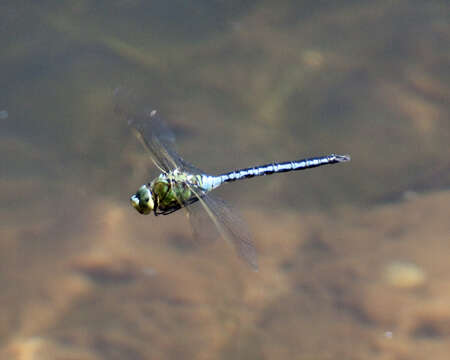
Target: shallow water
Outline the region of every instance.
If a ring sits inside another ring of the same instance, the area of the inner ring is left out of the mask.
[[[0,306],[0,359],[387,359],[447,359],[450,348],[449,267],[447,258],[450,168],[448,152],[450,76],[448,65],[448,5],[446,1],[347,1],[332,5],[314,2],[209,2],[82,1],[4,2],[0,5],[1,72],[0,103],[0,200]],[[181,212],[164,217],[140,216],[129,205],[129,195],[158,173],[124,122],[113,113],[113,92],[119,86],[131,87],[143,102],[158,109],[176,133],[179,152],[192,163],[214,174],[242,167],[332,153],[352,154],[352,162],[298,173],[274,175],[226,185],[216,193],[239,209],[252,232],[261,270],[256,274],[237,258],[231,246],[220,240],[201,247],[192,237],[188,222]]]

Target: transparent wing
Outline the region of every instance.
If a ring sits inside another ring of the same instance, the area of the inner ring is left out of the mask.
[[[208,215],[210,219],[221,236],[233,244],[239,256],[256,271],[258,270],[257,258],[257,254],[251,238],[251,235],[244,221],[237,211],[224,201],[207,193],[202,193],[200,189],[191,188],[197,196],[201,205]],[[189,218],[194,231],[194,235],[197,236],[199,241],[204,242],[205,236],[213,239],[216,237],[209,231],[205,231],[203,218],[198,213],[195,209],[190,209],[190,207],[186,207],[189,213]]]
[[[114,92],[115,100],[115,113],[119,116],[124,118],[127,122],[135,131],[137,136],[149,151],[153,161],[160,170],[167,173],[177,168],[185,167],[185,162],[174,149],[175,136],[167,125],[160,117],[157,111],[148,106],[146,107],[139,105],[137,99],[130,90],[119,88]]]
[[[213,241],[217,240],[221,235],[219,231],[214,223],[208,214],[204,209],[203,205],[198,201],[190,205],[185,208],[188,214],[188,218],[190,223],[194,241],[197,246],[202,247],[207,246]]]

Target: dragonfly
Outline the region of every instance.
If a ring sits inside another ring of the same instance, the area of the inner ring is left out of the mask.
[[[172,131],[159,115],[158,111],[150,108],[137,111],[129,106],[121,99],[116,105],[115,112],[126,119],[128,124],[134,131],[138,138],[147,149],[155,166],[159,169],[160,173],[156,178],[140,187],[130,198],[131,205],[141,214],[167,215],[182,209],[186,210],[190,219],[196,218],[190,206],[198,201],[221,236],[233,244],[239,256],[254,270],[258,270],[257,254],[249,231],[245,223],[237,212],[221,199],[211,194],[212,190],[217,189],[222,184],[250,178],[278,173],[303,170],[325,165],[341,163],[350,161],[350,156],[333,154],[329,155],[284,162],[276,162],[232,171],[216,175],[208,174],[185,161],[175,150],[175,138]],[[195,229],[198,223],[192,221],[194,232],[200,233],[203,229]],[[123,94],[119,92],[115,94],[121,98]]]

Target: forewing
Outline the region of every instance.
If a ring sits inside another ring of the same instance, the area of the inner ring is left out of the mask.
[[[162,171],[167,173],[178,167],[182,167],[184,162],[175,150],[174,147],[175,136],[167,125],[160,117],[157,111],[147,106],[143,106],[139,104],[136,98],[130,90],[119,88],[115,92],[115,113],[126,120],[128,124],[135,130],[136,134],[143,144],[150,152],[155,165]]]

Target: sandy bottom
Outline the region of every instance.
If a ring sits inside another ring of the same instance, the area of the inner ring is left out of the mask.
[[[422,359],[447,360],[450,352],[450,265],[448,249],[449,234],[450,191],[411,196],[402,202],[368,209],[343,208],[332,214],[246,211],[244,215],[253,233],[259,254],[260,270],[255,273],[237,257],[231,245],[223,241],[216,241],[206,245],[193,242],[187,221],[181,213],[159,218],[138,216],[130,208],[100,200],[86,211],[74,197],[73,208],[50,217],[38,213],[8,219],[9,226],[2,228],[0,259],[1,308],[0,317],[0,359],[23,360],[60,359],[68,360],[127,359]]]

